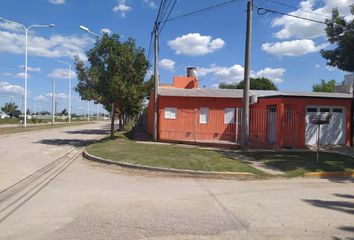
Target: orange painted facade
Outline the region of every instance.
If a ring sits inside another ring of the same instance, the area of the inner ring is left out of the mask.
[[[199,142],[218,143],[228,142],[229,143],[239,143],[241,136],[241,126],[242,98],[179,96],[158,96],[158,141],[165,141]],[[351,98],[337,98],[293,96],[274,96],[259,97],[257,103],[251,105],[250,110],[249,139],[251,146],[260,147],[289,148],[304,148],[306,135],[306,107],[311,106],[328,106],[345,108],[345,145],[352,145],[350,126],[351,110]],[[173,85],[161,85],[161,87],[178,88],[198,88],[198,82],[196,78],[192,77],[174,77],[174,81]],[[153,132],[154,109],[153,102],[154,96],[152,92],[148,106],[148,131],[152,136]],[[234,109],[233,121],[226,123],[225,116],[227,108]],[[207,115],[207,123],[201,122],[201,112],[203,108],[208,108]],[[174,108],[174,116],[171,118],[165,116],[165,108]]]
[[[241,128],[240,127],[241,117],[242,99],[236,98],[180,97],[173,97],[159,96],[158,133],[158,139],[162,141],[195,141],[208,142],[227,141],[234,142],[240,139]],[[268,140],[268,107],[272,106],[276,108],[276,141],[272,146],[278,148],[290,147],[301,148],[305,148],[305,114],[306,106],[312,105],[325,106],[331,105],[332,106],[344,107],[346,111],[346,145],[351,145],[350,119],[351,107],[351,99],[324,99],[305,97],[270,97],[268,98],[259,98],[257,103],[252,105],[250,109],[250,143],[261,147],[269,146]],[[224,108],[234,108],[239,110],[236,114],[238,125],[236,123],[232,124],[224,124]],[[175,107],[177,110],[177,119],[165,119],[164,114],[165,107]],[[153,106],[150,100],[148,108],[148,131],[152,135],[153,127]],[[200,123],[200,108],[208,108],[208,123]]]

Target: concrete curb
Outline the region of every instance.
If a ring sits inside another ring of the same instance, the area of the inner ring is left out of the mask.
[[[112,164],[127,168],[142,170],[158,172],[173,173],[177,174],[193,176],[218,177],[223,177],[252,178],[256,177],[256,175],[252,173],[236,172],[211,172],[205,171],[187,170],[168,168],[154,167],[150,167],[141,165],[115,161],[99,157],[93,155],[88,153],[85,149],[83,152],[83,157],[89,160],[91,160],[97,162],[108,164]]]
[[[304,176],[306,178],[353,178],[354,176],[354,171],[339,171],[335,172],[313,172],[305,173]]]

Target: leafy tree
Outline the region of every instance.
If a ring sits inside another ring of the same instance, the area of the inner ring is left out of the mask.
[[[61,116],[67,116],[68,114],[68,112],[66,108],[64,108],[60,113]]]
[[[47,111],[42,111],[38,113],[41,115],[51,115],[51,113]]]
[[[148,97],[149,97],[152,90],[153,90],[155,85],[154,86],[155,82],[154,79],[154,75],[152,75],[148,80],[144,82],[144,88],[145,96]]]
[[[92,100],[103,105],[107,110],[111,110],[112,114],[111,125],[111,137],[114,137],[114,122],[116,113],[120,121],[120,128],[124,118],[135,115],[142,107],[142,103],[144,96],[144,77],[149,67],[149,63],[144,54],[144,49],[137,47],[134,40],[131,38],[124,42],[119,41],[119,35],[115,34],[111,36],[105,35],[96,41],[95,46],[87,52],[89,66],[85,66],[83,61],[76,57],[76,69],[79,82],[76,88],[83,100]]]
[[[19,114],[18,106],[13,102],[9,102],[5,103],[4,107],[3,107],[0,109],[11,117],[17,117],[21,114]]]
[[[354,17],[347,21],[344,16],[339,15],[338,9],[333,9],[331,19],[327,19],[326,22],[327,27],[326,28],[327,38],[330,43],[336,45],[335,49],[325,50],[321,49],[321,54],[327,61],[327,65],[346,71],[350,72],[354,72]],[[352,15],[354,16],[354,5],[351,5],[350,7]]]
[[[318,84],[313,85],[313,92],[334,92],[335,87],[336,83],[335,79],[334,81],[333,79],[326,82],[326,81],[322,79],[320,83]]]
[[[266,78],[251,78],[250,81],[250,89],[255,90],[278,90],[278,87],[270,80]],[[243,89],[244,85],[244,81],[242,81],[238,83],[230,83],[232,84],[224,83],[220,83],[219,88],[224,89]]]

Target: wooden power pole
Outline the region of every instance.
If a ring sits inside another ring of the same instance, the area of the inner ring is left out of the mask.
[[[252,18],[253,4],[253,0],[248,0],[247,7],[247,21],[246,36],[245,59],[244,80],[243,99],[242,120],[241,143],[241,147],[243,151],[247,151],[248,149],[249,135],[249,99],[250,77],[251,48],[252,28]]]
[[[153,132],[153,140],[156,141],[158,140],[158,133],[157,135],[158,129],[158,106],[159,82],[158,63],[158,23],[155,23],[154,32],[154,80],[155,84],[154,91],[154,113]]]

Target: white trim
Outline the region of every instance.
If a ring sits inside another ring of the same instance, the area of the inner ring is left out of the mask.
[[[200,108],[200,112],[199,121],[200,124],[207,124],[208,122],[209,108],[203,107],[204,108]]]

